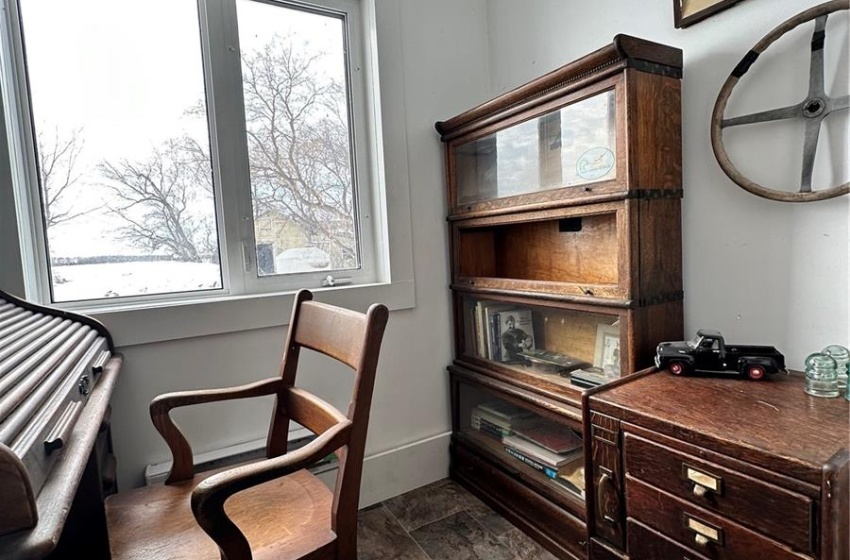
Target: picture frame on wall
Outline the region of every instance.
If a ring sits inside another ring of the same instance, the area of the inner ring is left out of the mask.
[[[620,340],[619,325],[598,324],[597,329],[597,335],[595,349],[594,366],[602,369],[605,373],[612,374],[620,374]]]
[[[716,13],[742,1],[743,0],[673,0],[674,10],[674,23],[676,28],[683,28],[698,22]]]

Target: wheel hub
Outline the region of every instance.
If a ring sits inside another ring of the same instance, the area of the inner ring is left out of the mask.
[[[826,108],[826,104],[824,100],[819,98],[813,98],[806,101],[803,106],[803,113],[804,117],[809,118],[814,118],[822,114]]]

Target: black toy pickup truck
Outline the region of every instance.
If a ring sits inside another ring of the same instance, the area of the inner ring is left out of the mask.
[[[706,373],[728,373],[744,375],[754,380],[762,379],[767,373],[785,372],[785,357],[772,346],[754,346],[726,345],[722,334],[715,330],[699,330],[695,338],[690,341],[664,342],[658,345],[655,359],[656,367],[665,368],[677,376],[693,372]]]

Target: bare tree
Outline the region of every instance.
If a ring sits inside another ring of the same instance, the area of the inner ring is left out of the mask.
[[[104,160],[97,168],[105,180],[103,184],[116,198],[110,209],[127,224],[119,230],[122,239],[152,252],[164,251],[174,259],[191,262],[218,261],[218,251],[210,159],[205,147],[188,135],[166,141],[144,161],[122,160],[116,164]]]
[[[356,252],[354,217],[355,204],[352,183],[350,134],[344,84],[324,76],[320,70],[322,53],[306,53],[295,49],[288,38],[276,38],[260,49],[243,57],[244,98],[255,218],[270,212],[282,216],[299,225],[310,245],[329,251],[336,266],[351,265]]]
[[[38,167],[45,224],[48,230],[58,225],[78,218],[88,213],[92,209],[78,209],[75,197],[79,179],[78,160],[84,146],[79,130],[75,130],[68,137],[62,138],[56,130],[53,137],[48,139],[40,131],[37,137],[37,147]]]
[[[243,75],[249,159],[255,219],[268,214],[280,217],[296,225],[310,246],[321,248],[331,255],[334,266],[354,265],[356,256],[356,246],[354,217],[355,201],[352,182],[350,133],[344,85],[320,73],[322,53],[305,53],[294,49],[289,39],[277,37],[264,47],[243,57]],[[151,251],[166,251],[176,259],[199,262],[218,255],[214,212],[198,212],[201,207],[212,209],[212,177],[207,149],[193,139],[186,136],[166,142],[143,161],[102,162],[98,168],[107,186],[120,202],[111,209],[127,224],[120,232],[125,240]],[[186,112],[188,116],[206,118],[205,104],[200,102]]]

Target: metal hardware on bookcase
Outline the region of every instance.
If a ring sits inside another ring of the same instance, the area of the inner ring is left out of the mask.
[[[671,189],[652,188],[648,189],[639,189],[631,190],[626,193],[626,198],[633,199],[647,200],[658,199],[679,199],[683,197],[683,189]]]
[[[636,302],[638,307],[644,307],[666,303],[676,301],[682,301],[684,297],[684,292],[681,290],[677,291],[660,294],[651,298],[641,298]]]
[[[629,59],[626,64],[629,67],[642,71],[680,79],[682,78],[682,69],[649,62],[637,59]]]

